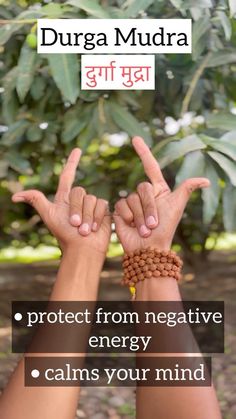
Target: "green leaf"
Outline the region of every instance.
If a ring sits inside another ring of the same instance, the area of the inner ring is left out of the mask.
[[[236,185],[236,164],[231,160],[223,155],[217,152],[210,151],[209,153],[208,151],[209,156],[215,161],[216,161],[221,168],[226,174],[229,178],[231,182],[235,187]]]
[[[32,174],[33,172],[31,167],[29,161],[24,158],[19,152],[11,150],[8,154],[7,152],[4,157],[7,162],[8,162],[10,167],[18,172],[22,174]]]
[[[204,16],[193,24],[193,25],[192,45],[193,57],[195,61],[201,54],[205,46],[205,43],[200,42],[202,38],[210,28],[211,26],[210,21],[208,16]]]
[[[226,40],[230,40],[232,35],[232,28],[230,19],[227,16],[223,11],[219,11],[217,12],[217,16],[218,16],[225,33],[225,36]]]
[[[143,137],[147,143],[147,144],[151,145],[152,144],[152,140],[151,136],[149,132],[145,131],[141,124],[132,114],[127,111],[127,109],[114,102],[109,102],[110,106],[111,115],[113,120],[116,124],[121,130],[126,132],[131,136],[139,135]]]
[[[34,124],[28,128],[26,135],[28,140],[28,141],[32,142],[36,142],[41,140],[43,135],[43,133],[42,129],[40,129],[38,125]]]
[[[225,189],[223,195],[223,218],[225,229],[230,232],[232,232],[236,230],[236,189],[233,185],[229,184],[228,184]]]
[[[206,146],[200,139],[197,135],[192,135],[179,140],[173,141],[163,148],[161,150],[157,157],[161,168],[163,168],[170,164],[174,161],[193,151],[204,149],[206,148]]]
[[[170,1],[175,8],[179,10],[181,10],[183,5],[183,0],[170,0]]]
[[[154,0],[130,0],[132,1],[128,1],[122,6],[124,7],[128,2],[128,6],[125,11],[126,16],[132,18],[137,17],[141,11],[145,11],[152,3],[153,5]]]
[[[212,8],[213,6],[212,0],[198,0],[197,5],[198,8]],[[196,1],[194,0],[185,0],[183,3],[185,9],[191,8],[196,6]]]
[[[208,161],[207,160],[205,167],[204,177],[208,178],[211,182],[211,186],[202,190],[203,208],[203,220],[205,224],[210,224],[216,213],[217,209],[219,205],[221,188],[220,189],[219,177],[213,165]]]
[[[110,17],[109,15],[103,7],[101,7],[97,0],[68,0],[66,3],[82,10],[83,10],[90,15],[99,18],[103,18],[105,19]]]
[[[236,144],[236,129],[235,131],[231,131],[225,134],[221,137],[221,141],[223,141],[233,145]]]
[[[236,130],[236,115],[230,113],[218,112],[219,113],[212,114],[207,117],[206,122],[208,127],[211,128],[216,128],[221,129],[227,131],[231,131]]]
[[[4,91],[3,93],[2,112],[4,119],[8,125],[12,124],[14,122],[16,115],[18,111],[18,101],[15,93],[15,89],[18,75],[18,69],[17,67],[13,67],[5,76],[3,79],[3,83]]]
[[[222,142],[221,140],[211,141],[211,147],[218,151],[219,151],[224,154],[225,154],[233,160],[235,160],[236,162],[236,145],[233,145],[226,142]]]
[[[200,151],[197,151],[199,150],[188,153],[187,155],[184,159],[183,163],[176,177],[176,184],[179,184],[185,180],[192,177],[199,177],[203,176],[204,171],[205,167],[205,159],[204,154]]]
[[[24,43],[21,49],[20,56],[18,62],[18,74],[16,86],[17,93],[21,102],[23,102],[30,88],[33,81],[35,67],[37,55],[37,51],[31,48],[25,43]]]
[[[232,49],[229,50],[225,49],[223,50],[217,51],[212,53],[206,65],[206,67],[210,68],[211,67],[215,67],[224,65],[236,62],[236,51]]]
[[[25,120],[21,119],[23,120],[20,120],[11,125],[10,126],[7,132],[2,136],[1,142],[2,146],[3,144],[9,147],[16,143],[25,132],[29,125],[29,122]]]
[[[87,109],[91,109],[91,107],[86,107],[84,104],[84,109],[83,111],[79,113],[77,109],[72,109],[67,112],[64,118],[64,121],[62,135],[61,137],[62,143],[67,143],[71,141],[82,132],[83,129],[89,124],[90,120],[90,114]]]
[[[57,86],[61,92],[65,99],[74,104],[79,94],[79,66],[78,59],[76,54],[47,54],[47,59],[48,59],[53,78]]]
[[[7,161],[1,160],[0,161],[0,178],[5,178],[7,176],[8,166],[9,165]]]
[[[60,18],[63,14],[63,10],[62,5],[61,5],[57,3],[51,3],[46,5],[41,8],[41,12],[48,18]]]
[[[18,31],[23,25],[23,23],[21,24],[12,23],[10,24],[4,24],[0,29],[0,45],[4,45],[11,37],[14,33]]]
[[[231,17],[235,17],[236,13],[236,1],[234,0],[229,0],[230,13]]]

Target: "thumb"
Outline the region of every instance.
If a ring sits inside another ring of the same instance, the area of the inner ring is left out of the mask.
[[[178,187],[173,193],[173,197],[179,209],[183,212],[190,198],[192,193],[196,190],[210,187],[210,181],[206,178],[190,178],[181,183]]]
[[[42,218],[46,214],[44,213],[48,210],[50,203],[50,202],[45,196],[43,193],[37,190],[26,190],[28,191],[24,191],[16,193],[12,196],[12,201],[15,203],[24,202],[32,206],[38,213]]]

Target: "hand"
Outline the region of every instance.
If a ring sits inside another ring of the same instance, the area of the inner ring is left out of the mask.
[[[62,250],[63,251],[72,246],[79,249],[84,246],[90,251],[92,250],[105,254],[107,250],[110,238],[111,230],[111,219],[109,215],[107,200],[99,199],[92,195],[87,195],[85,190],[81,187],[75,187],[72,189],[76,171],[81,155],[81,150],[77,148],[72,151],[60,176],[58,188],[55,197],[54,202],[50,202],[43,193],[37,190],[31,190],[19,192],[13,195],[12,199],[14,203],[24,202],[33,206],[39,214],[46,225],[51,232],[57,239]]]
[[[162,250],[169,250],[177,227],[182,217],[185,208],[192,192],[199,188],[205,188],[210,186],[209,180],[205,178],[192,178],[185,181],[175,190],[172,192],[166,182],[156,160],[142,138],[136,136],[133,140],[133,145],[143,164],[144,170],[151,182],[144,182],[138,185],[137,192],[131,194],[128,198],[119,200],[116,204],[114,217],[117,234],[125,251],[131,252],[138,248],[142,248],[150,246],[154,246]]]

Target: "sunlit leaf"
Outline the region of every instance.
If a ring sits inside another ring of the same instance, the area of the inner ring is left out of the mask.
[[[85,11],[90,15],[99,18],[105,18],[103,19],[109,18],[109,15],[103,7],[95,0],[69,0],[65,3],[74,6]]]
[[[79,94],[79,68],[78,59],[76,54],[48,54],[47,58],[49,62],[52,73],[53,78],[57,86],[61,92],[64,98],[73,104],[76,100]]]
[[[188,153],[185,157],[183,163],[176,177],[176,183],[179,184],[185,180],[192,177],[199,177],[203,176],[205,167],[205,159],[204,154],[200,151],[197,151],[199,150]]]
[[[157,156],[157,158],[161,167],[162,168],[163,168],[170,164],[174,161],[184,156],[190,152],[198,150],[204,149],[207,147],[206,146],[200,139],[197,135],[191,135],[180,140],[174,141],[168,144],[163,148],[160,151]]]
[[[229,178],[231,182],[235,187],[236,185],[236,165],[233,161],[226,157],[222,154],[214,151],[209,151],[208,153],[211,158],[216,162],[218,163],[218,164],[221,168],[226,174]]]
[[[18,74],[16,86],[17,93],[22,103],[29,90],[33,81],[35,67],[37,56],[37,52],[31,48],[25,43],[24,43],[21,49],[20,56],[18,62]]]
[[[223,195],[223,217],[225,229],[230,232],[236,231],[236,188],[232,185],[228,184],[225,189]]]
[[[205,224],[209,224],[211,222],[215,215],[217,211],[219,205],[220,197],[221,190],[219,181],[219,177],[214,167],[210,162],[211,161],[207,161],[205,166],[204,177],[208,178],[211,182],[211,186],[202,190],[203,206],[203,220]]]

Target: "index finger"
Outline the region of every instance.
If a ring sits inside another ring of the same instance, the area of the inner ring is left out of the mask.
[[[82,153],[80,149],[78,148],[74,148],[76,149],[73,149],[69,156],[65,165],[61,173],[57,190],[56,196],[61,196],[61,194],[69,194],[70,191],[74,181],[77,167]]]
[[[156,190],[156,188],[157,184],[161,182],[166,184],[165,180],[162,174],[161,170],[157,161],[151,152],[149,148],[145,142],[144,142],[143,138],[137,136],[132,139],[132,143],[137,153],[141,160],[146,174],[150,180]]]

